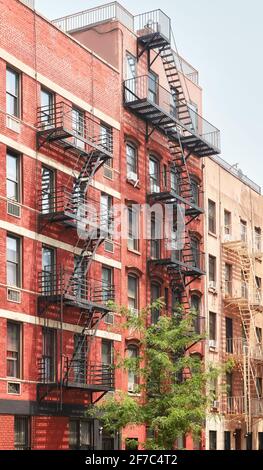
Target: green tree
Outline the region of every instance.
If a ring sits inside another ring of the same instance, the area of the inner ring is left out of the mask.
[[[134,397],[130,394],[116,391],[114,395],[106,398],[97,405],[88,409],[88,415],[100,419],[106,432],[113,434],[128,425],[137,424],[146,424],[153,437],[145,442],[140,444],[149,449],[172,449],[177,438],[182,434],[191,433],[195,436],[200,435],[204,421],[208,403],[211,398],[207,392],[207,382],[219,374],[218,370],[210,367],[205,370],[203,362],[197,357],[186,354],[191,346],[203,338],[194,331],[195,312],[185,315],[179,304],[174,316],[161,315],[157,323],[152,325],[147,321],[152,310],[160,310],[164,304],[160,299],[141,312],[137,318],[126,308],[120,308],[123,319],[122,328],[131,330],[140,342],[140,355],[136,358],[118,358],[117,367],[127,371],[134,371],[140,378],[138,388],[138,396]]]

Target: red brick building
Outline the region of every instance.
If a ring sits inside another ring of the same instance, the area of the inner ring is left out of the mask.
[[[128,428],[113,439],[105,434],[99,422],[85,419],[85,408],[118,388],[135,394],[137,377],[112,368],[118,354],[137,355],[139,348],[138,339],[119,328],[120,316],[109,311],[108,301],[113,300],[120,305],[127,305],[135,314],[156,298],[164,297],[167,311],[171,314],[176,301],[183,302],[187,311],[191,302],[200,314],[196,321],[197,331],[202,328],[203,259],[202,158],[219,152],[219,131],[201,117],[201,92],[196,71],[172,50],[170,19],[160,10],[134,17],[116,2],[51,23],[29,7],[16,0],[0,0],[0,157],[2,172],[0,184],[0,248],[2,261],[0,271],[0,448],[65,449],[83,448],[106,449],[124,447],[126,438],[145,439],[145,427]],[[169,234],[158,238],[159,214],[153,211],[148,222],[148,241],[143,235],[143,206],[157,203],[174,208],[179,201],[185,209],[186,227],[181,235],[182,249],[174,251],[175,238]],[[125,224],[114,209],[120,204],[127,208],[123,218],[128,221],[128,236],[116,236],[112,233]],[[203,355],[203,343],[190,348],[190,354]],[[84,214],[86,220],[84,240],[80,234]],[[154,311],[149,321],[156,321],[161,312]],[[194,444],[188,436],[185,445],[190,449]]]

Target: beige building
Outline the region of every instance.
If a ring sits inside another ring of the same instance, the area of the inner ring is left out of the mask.
[[[205,172],[204,185],[206,212],[206,254],[207,264],[206,313],[208,333],[206,359],[207,363],[222,364],[231,359],[234,365],[232,370],[210,385],[214,397],[207,417],[206,440],[208,449],[263,449],[263,409],[262,388],[263,366],[262,341],[263,317],[263,305],[261,293],[263,273],[262,240],[261,235],[263,228],[263,198],[259,186],[250,180],[238,169],[216,156],[205,160]]]

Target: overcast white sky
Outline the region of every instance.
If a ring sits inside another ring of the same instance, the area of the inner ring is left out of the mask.
[[[204,91],[204,117],[221,129],[222,137],[222,157],[232,164],[238,163],[243,172],[257,183],[263,187],[263,165],[262,160],[263,148],[263,29],[262,25],[263,13],[263,0],[165,0],[123,0],[119,1],[132,13],[136,14],[160,8],[171,17],[175,37],[179,51],[200,73],[200,83]],[[50,19],[90,8],[108,2],[95,0],[36,0],[36,9]]]

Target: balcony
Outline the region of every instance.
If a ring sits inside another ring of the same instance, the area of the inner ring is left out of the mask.
[[[220,153],[220,131],[203,118],[186,104],[178,100],[176,106],[172,94],[156,82],[156,94],[150,93],[150,78],[146,75],[124,80],[124,102],[126,107],[131,110],[137,115],[168,136],[169,139],[177,141],[180,137],[183,147],[200,157],[209,156]]]
[[[195,217],[204,213],[202,206],[203,201],[202,198],[203,193],[201,192],[199,188],[194,189],[190,182],[186,184],[185,180],[180,177],[180,173],[176,173],[176,167],[174,171],[170,169],[157,175],[155,174],[149,174],[147,189],[149,199],[155,202],[160,202],[170,204],[177,204],[182,203],[185,207],[185,214],[188,216]]]
[[[94,310],[103,313],[107,313],[111,310],[108,306],[109,301],[114,301],[115,295],[115,290],[113,285],[103,281],[89,278],[90,279],[85,279],[85,271],[81,272],[75,272],[66,270],[62,268],[61,270],[52,270],[51,267],[46,267],[46,270],[40,272],[38,276],[39,296],[39,303],[41,307],[42,302],[51,304],[58,302],[62,298],[65,306],[76,307],[86,310]]]
[[[238,359],[243,360],[244,355],[249,355],[250,358],[255,360],[258,361],[263,361],[263,351],[261,343],[252,344],[248,347],[246,340],[243,338],[227,338],[226,341],[226,354],[228,354],[234,356]]]
[[[251,398],[250,403],[246,400],[245,396],[226,397],[223,404],[223,412],[228,415],[234,415],[238,416],[246,414],[250,407],[251,416],[255,418],[263,416],[263,398]]]
[[[67,357],[64,357],[63,374],[64,375],[63,384],[64,388],[70,388],[87,390],[97,392],[109,391],[114,390],[115,376],[113,365],[107,365],[100,363],[91,362],[85,359],[75,359]],[[44,385],[49,387],[50,389],[57,384],[57,381],[51,367],[51,358],[47,356],[42,356],[38,362],[38,381],[39,388]]]
[[[171,43],[171,20],[162,10],[158,9],[152,11],[140,14],[134,17],[134,30],[138,37],[138,42],[149,49],[155,49],[161,48]]]
[[[199,277],[205,274],[205,253],[192,249],[188,242],[182,249],[177,249],[177,244],[175,240],[171,239],[166,239],[162,240],[152,239],[150,242],[150,257],[148,261],[151,266],[165,266],[170,271],[182,272],[185,277]]]
[[[92,155],[96,160],[99,156],[103,162],[112,158],[113,154],[113,141],[111,132],[106,134],[102,132],[100,124],[90,116],[84,116],[84,113],[77,114],[75,110],[69,105],[63,102],[59,102],[52,106],[45,106],[38,108],[37,115],[37,131],[38,149],[46,143],[56,143],[62,150],[71,152],[77,156],[87,157]]]

